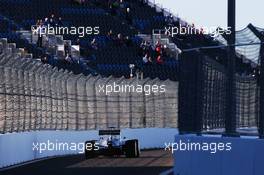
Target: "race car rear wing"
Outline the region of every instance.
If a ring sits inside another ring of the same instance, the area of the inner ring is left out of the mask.
[[[99,130],[99,135],[120,135],[120,130]]]

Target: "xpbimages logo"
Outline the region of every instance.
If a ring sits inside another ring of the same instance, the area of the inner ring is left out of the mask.
[[[179,140],[179,142],[170,143],[165,143],[165,147],[164,149],[165,151],[169,151],[173,154],[176,151],[184,151],[182,152],[189,151],[197,151],[208,152],[212,154],[219,152],[228,151],[226,152],[232,151],[232,143],[228,142],[227,143],[219,142],[209,142],[211,143],[205,142],[192,142],[189,140],[185,141],[181,140]]]
[[[60,152],[69,151],[73,152],[84,153],[86,149],[87,150],[89,151],[94,150],[98,150],[99,148],[99,143],[93,143],[95,144],[90,143],[78,142],[61,142],[57,140],[53,141],[48,140],[45,142],[33,142],[32,145],[32,150],[35,151],[39,152],[41,154],[48,151],[53,151]]]
[[[174,37],[178,35],[193,35],[202,34],[209,35],[213,37],[218,37],[218,36],[223,34],[230,35],[231,33],[231,27],[228,27],[225,29],[214,26],[208,27],[202,27],[199,29],[198,29],[193,26],[188,26],[190,25],[184,26],[180,24],[179,27],[173,26],[169,26],[165,27],[165,35],[169,36]]]
[[[91,27],[92,26],[84,27],[80,27],[82,26],[76,27],[72,26],[72,27],[52,26],[48,25],[43,25],[39,26],[35,25],[32,26],[31,29],[33,35],[77,35],[82,38],[83,37],[86,35],[98,35],[100,32],[100,28],[99,26]]]
[[[143,93],[148,96],[149,95],[151,95],[151,93],[156,93],[154,94],[161,93],[165,93],[166,91],[166,86],[164,85],[151,85],[147,84],[143,85],[139,84],[133,85],[135,84],[118,84],[114,82],[115,83],[110,84],[102,85],[97,86],[96,88],[99,93],[105,93],[105,95],[109,95],[111,93]]]

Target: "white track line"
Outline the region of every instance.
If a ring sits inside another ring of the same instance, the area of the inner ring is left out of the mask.
[[[159,174],[160,175],[168,175],[172,173],[173,172],[173,168],[170,169],[165,171]]]

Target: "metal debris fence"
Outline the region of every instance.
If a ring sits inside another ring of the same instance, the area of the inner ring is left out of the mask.
[[[179,89],[179,128],[181,133],[195,133],[214,132],[223,133],[225,130],[225,122],[226,100],[227,77],[226,68],[218,62],[207,57],[196,51],[192,51],[183,55],[180,61],[180,67],[181,71]],[[258,125],[260,108],[259,103],[259,85],[256,76],[248,75],[240,75],[236,74],[236,123],[238,133],[242,130],[252,128],[256,134]]]
[[[3,39],[0,43],[1,50],[0,61],[0,133],[17,132],[41,130],[81,130],[104,129],[109,127],[124,128],[133,128],[156,127],[161,128],[165,127],[172,128],[176,128],[178,119],[178,82],[174,82],[169,80],[163,81],[156,79],[147,79],[139,80],[135,78],[131,79],[109,77],[76,75],[66,70],[58,69],[34,59],[22,58],[21,54],[15,47],[10,48],[8,42]],[[106,92],[100,92],[99,87],[104,85],[113,84],[114,82],[119,85],[140,86],[144,88],[146,85],[151,86],[158,86],[165,85],[166,92],[161,93],[157,93],[153,91],[149,93],[138,93],[138,91],[122,92],[112,92],[106,95]]]

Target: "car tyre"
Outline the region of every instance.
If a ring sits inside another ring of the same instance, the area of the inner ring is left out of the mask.
[[[127,142],[126,140],[125,147],[125,153],[126,157],[130,158],[134,158],[139,157],[140,151],[139,147],[139,143],[138,140],[128,140]]]

